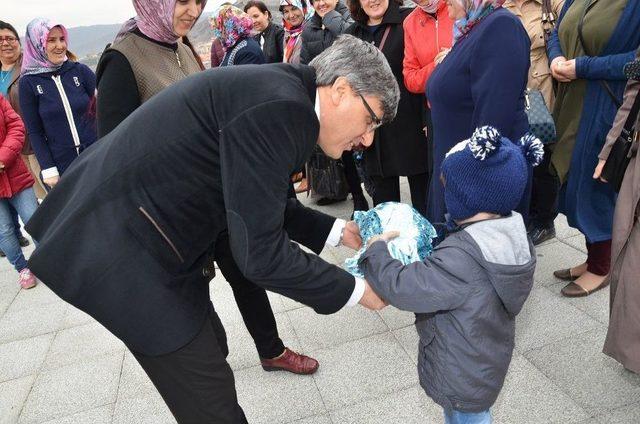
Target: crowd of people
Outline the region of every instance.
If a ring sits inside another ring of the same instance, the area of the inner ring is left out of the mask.
[[[337,87],[322,101],[340,104],[340,57],[332,57],[331,46],[365,41],[374,51],[362,50],[380,79],[388,94],[370,98],[375,88],[351,85],[367,115],[366,132],[337,153],[318,143],[321,154],[340,165],[355,210],[368,210],[367,190],[375,206],[400,199],[400,177],[408,178],[412,206],[440,229],[441,251],[413,268],[396,265],[380,246],[394,235],[385,235],[371,242],[362,263],[367,282],[357,282],[347,305],[370,296],[418,314],[417,325],[423,347],[431,358],[440,358],[449,346],[432,342],[438,330],[453,340],[500,334],[510,343],[477,354],[484,358],[499,354],[484,364],[497,372],[491,382],[479,382],[483,377],[467,369],[474,383],[467,387],[452,379],[445,388],[434,385],[434,375],[455,374],[450,365],[420,368],[426,392],[444,407],[446,422],[463,423],[466,413],[490,423],[489,410],[501,387],[513,349],[513,320],[530,291],[536,257],[526,238],[535,246],[555,237],[554,220],[560,212],[586,237],[587,261],[554,272],[555,277],[568,282],[560,294],[569,297],[585,296],[611,286],[610,323],[604,351],[635,373],[640,373],[638,259],[640,255],[640,163],[636,158],[640,129],[638,110],[640,39],[640,17],[640,2],[627,0],[416,0],[410,8],[395,0],[280,0],[282,25],[274,22],[272,13],[261,0],[250,0],[239,8],[226,2],[209,17],[213,33],[210,67],[221,69],[207,72],[188,35],[203,12],[207,0],[133,0],[137,16],[127,22],[103,53],[95,73],[69,52],[66,26],[39,17],[30,22],[22,39],[11,24],[0,22],[0,248],[19,274],[19,284],[27,290],[38,283],[21,249],[30,242],[24,237],[18,218],[27,225],[42,203],[61,209],[54,187],[69,180],[67,172],[83,175],[77,161],[114,159],[96,147],[127,136],[169,88],[208,73],[239,83],[264,69],[264,89],[286,98],[284,88],[301,68],[303,92],[307,69],[318,71],[318,88]],[[239,260],[231,232],[239,223],[232,220],[209,249],[202,271],[207,281],[215,274],[214,259],[229,284],[264,369],[310,374],[320,367],[316,359],[291,351],[280,338],[264,284],[258,284]],[[190,400],[177,397],[164,367],[153,354],[167,350],[161,343],[148,348],[126,329],[109,327],[103,311],[92,314],[128,344],[177,417],[189,416]],[[531,134],[529,92],[539,91],[554,122],[556,138],[542,147]],[[140,208],[182,262],[203,238],[199,233],[167,234],[161,231],[163,212]],[[601,173],[620,138],[632,141],[627,169],[619,189]],[[491,310],[488,325],[466,338],[447,313],[439,321],[433,314],[460,309],[471,313],[461,318],[470,326],[479,309]],[[316,127],[299,111],[273,104],[285,124],[281,129],[284,138]],[[295,202],[296,193],[315,189],[303,163],[298,163],[286,179],[287,202]],[[482,274],[485,268],[504,279],[486,279],[473,297],[468,297],[465,277]],[[153,175],[162,187],[162,170],[156,170],[131,146],[131,157],[139,171]],[[352,247],[358,246],[357,227],[343,221],[337,239],[353,236]],[[225,100],[225,108],[244,111],[251,103],[240,95]],[[334,80],[319,82],[324,60],[336,63]],[[246,123],[245,133],[254,127],[258,139],[268,132],[269,121]],[[516,277],[527,283],[511,293],[502,285]],[[219,338],[220,325],[214,310],[211,320],[213,333]],[[182,208],[198,208],[195,198],[185,197]],[[306,222],[295,222],[285,229],[296,234]],[[326,205],[346,199],[322,197],[316,203]],[[337,237],[330,223],[325,224],[328,241]],[[267,78],[281,78],[289,82],[281,87]],[[315,109],[322,125],[321,104],[318,96]],[[185,110],[174,109],[173,114],[187,120]],[[171,154],[158,143],[158,157]],[[325,244],[313,239],[314,252]],[[156,187],[143,192],[152,200]],[[388,111],[397,94],[395,113]],[[526,228],[525,237],[510,236]],[[489,258],[496,259],[502,267],[493,267]],[[323,303],[326,314],[336,311]],[[34,226],[44,228],[41,217]]]

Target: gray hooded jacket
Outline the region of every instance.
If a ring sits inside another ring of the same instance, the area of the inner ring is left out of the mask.
[[[533,246],[529,243],[522,218],[517,212],[508,217],[477,222],[449,235],[426,260],[405,266],[391,257],[384,242],[374,242],[360,260],[367,281],[382,298],[400,309],[416,312],[416,326],[420,337],[418,367],[420,382],[426,393],[446,410],[453,409],[466,412],[479,412],[489,409],[495,401],[502,387],[511,359],[514,346],[515,320],[532,288],[536,258]]]

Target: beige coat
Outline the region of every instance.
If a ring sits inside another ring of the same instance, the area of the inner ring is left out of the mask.
[[[553,79],[550,71],[549,64],[544,41],[544,34],[542,24],[542,0],[524,0],[520,7],[517,6],[515,0],[506,0],[503,7],[510,11],[520,18],[530,38],[531,44],[531,54],[530,56],[531,64],[528,81],[528,88],[533,89],[537,89],[541,91],[550,110],[553,110],[554,97],[553,88]],[[551,7],[557,19],[564,4],[564,0],[551,0]]]
[[[610,279],[610,322],[603,352],[614,358],[631,371],[640,374],[640,202],[640,161],[637,154],[638,148],[638,137],[632,147],[636,152],[627,169],[617,200],[614,216],[612,236],[612,257]],[[607,140],[599,158],[606,160],[613,144],[620,134],[628,116],[633,103],[640,90],[640,81],[630,81],[625,89],[624,104],[617,113],[613,126],[608,135]],[[640,120],[636,121],[635,128],[640,130]]]

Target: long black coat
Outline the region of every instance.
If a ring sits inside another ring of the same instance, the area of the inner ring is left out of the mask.
[[[93,316],[135,351],[150,355],[172,352],[189,342],[198,333],[210,307],[208,280],[202,272],[223,232],[228,231],[232,254],[244,275],[260,286],[309,305],[319,313],[330,314],[344,306],[354,290],[355,279],[345,271],[301,250],[293,239],[319,253],[336,219],[302,206],[296,199],[288,199],[289,176],[308,159],[317,141],[319,123],[314,111],[315,73],[310,67],[275,64],[219,68],[193,75],[169,87],[142,105],[102,140],[75,161],[29,222],[28,231],[41,243],[29,260],[29,268],[60,297]]]
[[[426,173],[428,169],[428,154],[427,141],[423,129],[425,125],[425,115],[424,96],[410,93],[405,87],[402,73],[404,52],[404,35],[402,23],[412,10],[408,8],[400,8],[395,1],[390,0],[388,8],[378,29],[372,34],[365,24],[357,22],[347,29],[346,33],[379,46],[387,25],[391,28],[382,50],[400,87],[401,96],[396,117],[391,123],[384,125],[376,131],[373,145],[365,151],[364,158],[366,171],[369,175],[396,176],[405,176]]]
[[[302,43],[300,59],[302,64],[307,64],[326,49],[331,46],[337,37],[343,33],[354,22],[351,18],[349,10],[344,4],[338,2],[335,9],[329,12],[322,19],[316,12],[305,26],[302,36]]]

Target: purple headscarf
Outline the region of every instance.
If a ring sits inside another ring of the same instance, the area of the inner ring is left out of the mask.
[[[129,20],[122,26],[114,42],[119,41],[126,34],[133,31],[137,28],[145,35],[159,42],[170,44],[174,44],[179,40],[180,36],[174,33],[173,22],[174,12],[176,4],[176,0],[133,0],[133,6],[138,16]],[[207,0],[201,0],[201,12],[206,7]]]
[[[49,20],[42,18],[35,18],[27,26],[24,45],[21,75],[27,75],[38,74],[57,71],[65,63],[57,64],[52,63],[48,58],[46,51],[47,40],[50,32],[53,28],[58,27],[62,30],[64,37],[68,40],[68,34],[66,28],[60,24],[52,24]]]

